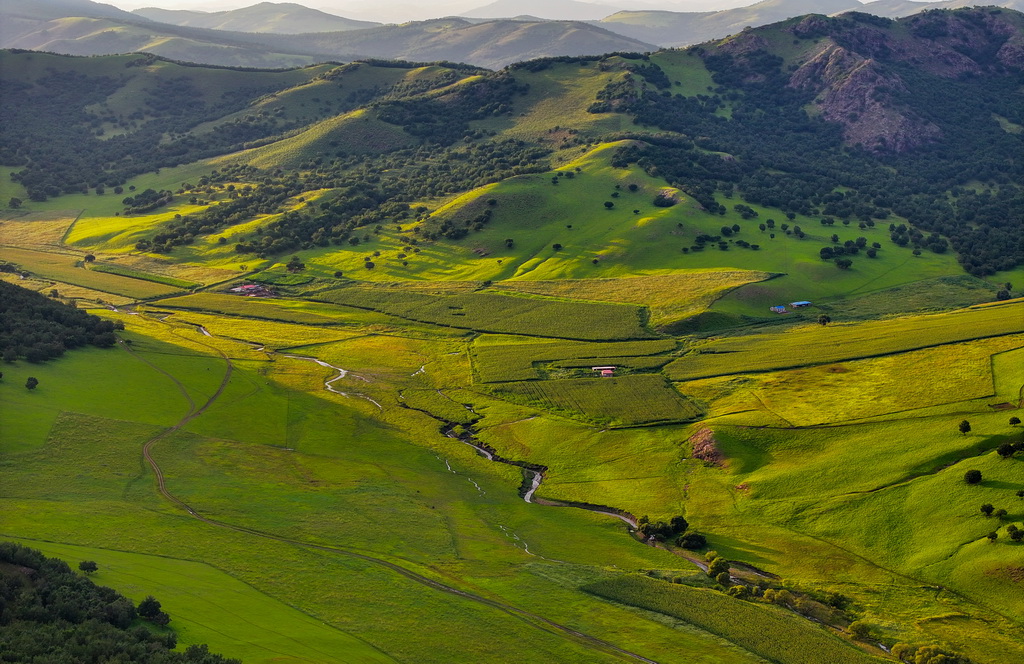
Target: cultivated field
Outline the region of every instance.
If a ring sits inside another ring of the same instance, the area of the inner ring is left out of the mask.
[[[81,257],[77,255],[45,252],[9,247],[0,247],[0,260],[11,262],[33,274],[44,278],[136,299],[146,299],[168,295],[181,290],[180,288],[91,270],[82,267]]]
[[[735,600],[715,591],[659,581],[639,576],[622,576],[586,586],[584,590],[608,599],[673,617],[715,633],[769,660],[786,664],[811,664],[824,661],[857,664],[879,664],[884,660],[864,654],[856,646],[844,642],[824,629],[781,609]]]
[[[644,328],[641,309],[634,306],[576,302],[535,297],[519,297],[490,292],[477,292],[443,297],[402,290],[350,287],[317,294],[316,299],[349,306],[362,307],[413,320],[452,327],[499,333],[561,338],[603,340],[649,338],[654,336]]]
[[[604,424],[628,426],[661,422],[690,420],[700,416],[700,410],[676,391],[661,375],[630,375],[619,377],[517,382],[497,385],[492,388],[493,393],[499,396],[540,406],[571,417],[580,417]]]
[[[474,368],[481,382],[487,383],[536,379],[541,376],[532,364],[542,362],[589,359],[590,364],[559,364],[563,366],[584,366],[611,365],[616,364],[608,360],[621,356],[625,363],[633,361],[629,366],[637,367],[645,363],[635,361],[638,357],[661,354],[674,350],[677,344],[674,340],[662,340],[598,343],[565,342],[557,343],[501,343],[509,337],[490,337],[485,335],[478,338],[472,346]],[[664,363],[668,358],[659,358],[657,362]],[[645,366],[661,366],[647,362]]]
[[[784,332],[774,332],[722,338],[694,345],[694,351],[666,366],[666,373],[672,380],[691,380],[712,376],[822,364],[895,353],[974,339],[1024,332],[1024,301],[1012,301],[1002,304],[978,307],[947,313],[873,321],[854,324],[821,326],[815,325],[792,328]]]

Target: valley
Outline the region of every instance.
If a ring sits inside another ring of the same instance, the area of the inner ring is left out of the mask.
[[[96,560],[92,579],[131,598],[159,597],[178,643],[254,662],[909,662],[1011,663],[1024,659],[1024,543],[1024,428],[1024,248],[1021,244],[1023,16],[1010,9],[938,11],[896,21],[861,14],[799,17],[689,49],[533,60],[493,71],[466,64],[366,61],[253,71],[189,65],[140,54],[80,58],[28,51],[1,51],[0,279],[113,322],[117,343],[54,349],[43,325],[0,328],[5,353],[0,384],[0,536],[75,564]]]

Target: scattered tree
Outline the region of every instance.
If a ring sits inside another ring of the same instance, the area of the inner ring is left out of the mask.
[[[994,510],[994,505],[986,503],[980,507],[980,511],[987,517],[991,516]]]
[[[1021,424],[1021,419],[1018,417],[1014,416],[1009,418],[1009,423],[1011,426],[1015,426]]]
[[[971,484],[976,484],[980,483],[982,479],[982,474],[980,470],[972,469],[965,472],[964,479],[966,483]]]
[[[986,536],[991,543],[994,543],[997,539],[999,534],[995,531],[993,531],[989,533]]]
[[[7,206],[11,209],[16,209],[20,208],[23,203],[22,199],[15,197],[11,197]]]
[[[607,209],[612,209],[614,206],[614,202],[610,201],[605,201],[603,206]]]
[[[26,381],[25,387],[30,390],[34,390],[37,386],[39,382],[37,378],[29,376]]]
[[[854,639],[860,641],[866,641],[870,636],[870,625],[862,620],[853,621],[849,626],[849,631]]]
[[[972,430],[971,425],[968,420],[963,420],[958,424],[958,429],[960,433],[965,435]]]
[[[707,541],[705,536],[694,532],[688,532],[677,538],[676,545],[689,550],[698,550],[707,546]]]
[[[1014,444],[1007,442],[1003,442],[997,449],[997,454],[1004,459],[1011,457],[1018,450]]]
[[[826,326],[833,321],[827,314],[822,314],[818,317],[817,321],[821,326]]]
[[[551,248],[555,251],[559,251],[564,247],[559,243],[554,243]]]
[[[81,561],[78,566],[79,570],[83,572],[88,575],[94,573],[98,570],[98,566],[96,562],[92,561]]]

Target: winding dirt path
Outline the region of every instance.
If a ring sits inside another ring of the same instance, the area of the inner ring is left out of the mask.
[[[187,413],[175,424],[152,437],[143,446],[143,456],[155,475],[158,492],[165,499],[205,524],[261,538],[332,553],[361,560],[390,570],[410,580],[441,592],[463,598],[500,611],[538,629],[570,639],[582,645],[620,658],[654,664],[658,662],[619,647],[611,643],[515,606],[454,587],[418,573],[397,563],[341,547],[307,542],[206,517],[168,489],[166,477],[152,454],[153,446],[204,413],[224,392],[234,371],[234,366],[229,356],[217,347],[194,340],[189,340],[213,350],[224,360],[226,366],[224,375],[218,388],[204,404],[197,408],[182,383],[167,372],[144,360],[150,366],[171,378],[191,404]],[[291,356],[300,359],[308,359],[341,372],[331,383],[343,377],[347,372],[318,360],[301,356]],[[143,359],[125,344],[120,345],[140,359]],[[205,336],[214,336],[205,330],[201,330]],[[325,388],[335,392],[328,383]]]

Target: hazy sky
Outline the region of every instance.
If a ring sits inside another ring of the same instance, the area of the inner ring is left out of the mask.
[[[493,0],[383,0],[290,0],[297,3],[341,16],[387,22],[399,22],[462,14],[476,8],[490,4]],[[613,0],[579,0],[608,8],[608,15],[621,8],[664,9],[678,11],[705,11],[750,5],[758,0],[624,0],[620,2]],[[205,11],[215,11],[238,8],[257,4],[260,0],[96,0],[128,10],[144,7],[158,7],[168,9],[185,9]]]

